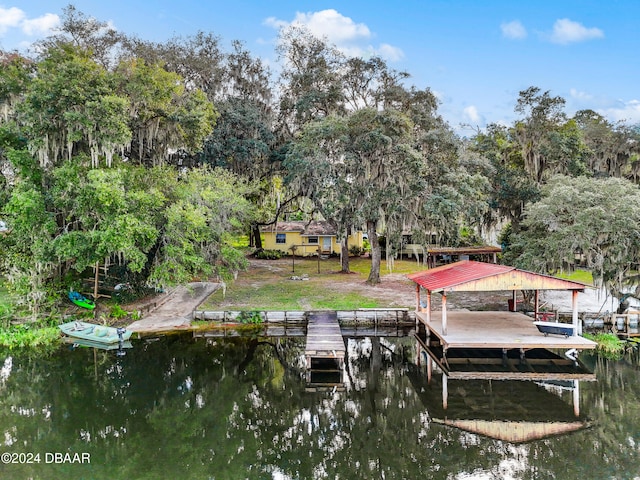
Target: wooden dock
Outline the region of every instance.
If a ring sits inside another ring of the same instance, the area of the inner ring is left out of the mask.
[[[306,391],[311,392],[344,390],[344,365],[346,350],[344,341],[336,312],[310,312],[308,316],[307,335],[305,352],[307,380]]]
[[[533,319],[523,313],[503,311],[448,311],[448,333],[444,335],[442,325],[441,312],[433,311],[431,317],[431,321],[427,324],[425,312],[417,312],[416,317],[427,329],[430,335],[436,337],[445,352],[451,348],[520,349],[525,350],[538,348],[555,349],[595,349],[597,344],[592,341],[577,335],[566,338],[558,335],[543,336],[532,323]]]
[[[344,362],[346,350],[340,326],[337,317],[336,312],[310,312],[308,317],[307,334],[307,339],[305,351],[306,364],[308,369],[313,368],[315,361],[335,360],[341,367]]]

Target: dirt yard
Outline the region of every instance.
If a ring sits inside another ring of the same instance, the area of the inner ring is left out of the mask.
[[[282,281],[284,290],[292,275],[308,275],[316,282],[320,282],[321,289],[327,292],[346,295],[352,293],[378,300],[380,304],[394,308],[403,307],[414,308],[416,303],[415,284],[406,275],[426,268],[413,261],[395,261],[396,271],[389,274],[384,261],[381,270],[381,283],[375,286],[369,285],[366,281],[368,274],[368,262],[352,262],[355,272],[351,274],[340,274],[337,260],[332,264],[322,264],[320,276],[316,273],[316,262],[309,260],[299,261],[292,272],[292,259],[288,259],[268,260],[250,259],[250,271],[241,273],[237,280],[238,285],[257,289],[275,280]],[[496,310],[507,310],[507,300],[512,297],[506,292],[493,292],[481,293],[466,292],[462,293],[453,293],[448,296],[448,307],[455,309]],[[440,305],[440,295],[433,295],[433,306],[436,310]],[[231,308],[233,304],[229,303],[225,306]]]
[[[413,261],[396,261],[394,273],[388,273],[385,261],[381,268],[381,283],[373,287],[365,282],[368,272],[368,260],[364,263],[360,259],[352,264],[357,273],[350,275],[338,274],[339,266],[336,259],[332,275],[323,275],[322,289],[345,293],[353,292],[368,298],[375,298],[388,307],[415,307],[415,284],[406,277],[407,274],[427,269]],[[490,310],[499,311],[508,309],[508,302],[512,297],[511,292],[453,292],[447,295],[447,305],[449,309]],[[250,278],[254,288],[259,288],[265,282],[272,282],[274,278],[288,278],[293,275],[291,259],[271,260],[251,259],[249,273],[240,275],[239,282],[245,274]],[[616,308],[617,304],[601,290],[589,288],[578,295],[578,312],[602,312]],[[547,291],[540,294],[540,306],[550,310],[571,311],[571,293],[564,291]],[[307,264],[297,263],[295,274],[299,275],[306,270],[315,276],[315,262],[307,260]],[[432,296],[433,308],[440,309],[441,296],[437,294]],[[518,300],[522,300],[522,292],[517,292]],[[323,272],[332,268],[322,265]]]
[[[251,259],[249,271],[240,273],[236,281],[228,286],[229,290],[240,290],[244,294],[239,296],[228,295],[224,300],[212,303],[205,297],[202,303],[204,309],[227,310],[259,308],[271,298],[260,296],[262,291],[275,292],[286,298],[294,278],[308,277],[315,295],[334,299],[354,294],[364,299],[375,299],[378,305],[393,308],[414,308],[416,303],[415,284],[405,276],[409,273],[422,270],[422,266],[410,261],[396,262],[394,273],[388,273],[385,263],[381,269],[381,283],[373,286],[366,283],[369,266],[368,260],[359,259],[352,263],[354,274],[340,274],[337,259],[331,259],[319,264],[312,260],[296,260],[294,265],[290,258],[276,260]],[[507,311],[511,292],[452,292],[447,297],[447,308],[455,310]],[[175,295],[163,309],[171,308],[168,313],[159,308],[154,313],[144,314],[143,319],[148,323],[158,317],[167,321],[182,321],[195,308],[193,294]],[[585,293],[579,293],[578,308],[580,312],[601,312],[615,308],[602,292],[588,288]],[[564,292],[541,292],[541,305],[550,310],[571,311],[571,293]],[[300,298],[294,309],[311,310],[310,299]],[[441,306],[441,296],[435,293],[432,297],[434,311]],[[141,310],[142,304],[132,304],[125,307],[128,311]],[[215,293],[216,287],[211,286],[210,291]],[[220,294],[212,293],[210,298]],[[523,296],[518,292],[519,300]]]

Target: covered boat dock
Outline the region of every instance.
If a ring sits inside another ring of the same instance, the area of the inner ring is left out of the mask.
[[[595,349],[596,343],[580,336],[581,326],[578,317],[577,293],[583,292],[587,285],[554,277],[521,270],[514,267],[466,260],[423,271],[407,276],[416,283],[416,319],[425,327],[428,344],[441,349],[443,356],[452,348],[500,349],[504,351],[517,348],[523,357],[527,350],[542,348],[572,350]],[[573,335],[566,337],[562,335],[542,335],[534,323],[539,314],[538,301],[540,290],[565,290],[572,297],[572,315]],[[512,292],[511,311],[447,311],[447,293],[462,292],[480,292],[503,291]],[[534,290],[534,317],[515,311],[517,291]],[[432,311],[431,301],[433,292],[441,294],[441,311]],[[426,303],[421,300],[421,289],[426,292]]]

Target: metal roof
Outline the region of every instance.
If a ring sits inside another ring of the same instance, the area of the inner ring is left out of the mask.
[[[302,236],[336,236],[337,234],[336,228],[326,221],[287,221],[277,222],[276,224],[267,226],[262,228],[262,232],[282,233],[295,232],[300,232]]]
[[[516,290],[576,290],[583,291],[587,285],[518,269],[514,267],[489,263],[468,260],[464,260],[408,275],[407,277],[427,290],[433,292],[456,291],[493,291]]]

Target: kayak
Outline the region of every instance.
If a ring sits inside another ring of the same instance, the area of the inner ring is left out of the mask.
[[[118,328],[92,324],[80,321],[72,321],[58,326],[60,330],[65,334],[71,337],[85,340],[100,344],[113,344],[129,340],[133,332],[123,328]]]
[[[92,310],[95,309],[95,302],[88,298],[78,292],[70,291],[68,294],[69,299],[77,306]]]

